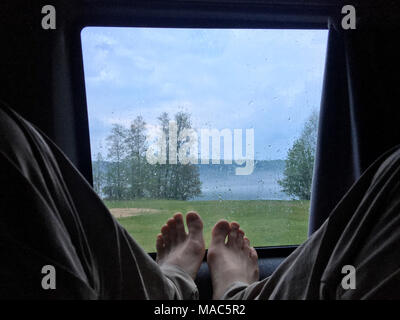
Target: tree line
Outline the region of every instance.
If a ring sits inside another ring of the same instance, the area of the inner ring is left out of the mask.
[[[168,113],[164,112],[158,118],[161,130],[164,136],[162,148],[166,151],[166,163],[149,164],[146,158],[148,147],[146,122],[140,114],[133,120],[128,128],[120,124],[113,124],[109,135],[106,140],[107,152],[106,160],[99,151],[92,163],[93,177],[93,185],[96,192],[106,199],[113,200],[130,200],[142,198],[186,200],[201,194],[201,185],[198,167],[192,164],[183,164],[178,159],[170,162],[169,125],[170,121],[174,120],[176,124],[178,137],[180,131],[191,128],[190,113],[177,112],[172,120]],[[178,139],[176,146],[177,150],[175,154],[179,154],[180,149],[188,142],[184,139]]]

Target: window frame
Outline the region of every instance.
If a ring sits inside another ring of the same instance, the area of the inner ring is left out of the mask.
[[[89,133],[88,112],[84,74],[81,32],[85,27],[123,27],[186,28],[225,28],[248,29],[303,29],[328,30],[328,17],[333,15],[333,12],[340,12],[338,4],[333,4],[326,0],[306,3],[293,0],[282,0],[278,1],[264,0],[243,1],[239,0],[200,0],[196,1],[190,0],[156,1],[152,0],[131,2],[126,0],[116,0],[111,3],[105,0],[87,0],[73,11],[79,13],[71,18],[70,24],[71,28],[67,29],[72,48],[71,61],[75,101],[80,108],[77,113],[76,119],[82,130],[87,132],[86,139],[79,142],[78,149],[85,159],[79,159],[78,168],[93,187]],[[256,247],[259,258],[267,258],[288,255],[296,249],[299,245],[284,245],[280,246],[264,246]],[[149,253],[154,259],[156,253]]]

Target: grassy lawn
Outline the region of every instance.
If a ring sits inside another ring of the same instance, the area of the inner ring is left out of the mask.
[[[156,209],[158,212],[147,212],[134,216],[118,218],[119,223],[149,252],[154,252],[156,235],[160,232],[160,228],[173,213],[178,212],[186,213],[191,210],[197,211],[204,221],[206,246],[208,247],[212,227],[220,218],[238,222],[250,240],[252,246],[269,246],[299,244],[303,242],[307,236],[309,201],[257,200],[242,201],[238,200],[210,201],[188,201],[166,200],[137,200],[133,201],[104,201],[110,209],[117,208],[141,208]]]

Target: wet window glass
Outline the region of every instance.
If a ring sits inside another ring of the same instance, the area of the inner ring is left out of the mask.
[[[166,28],[131,28],[87,27],[81,33],[86,91],[89,119],[94,188],[121,225],[149,252],[154,252],[156,236],[167,219],[175,212],[197,211],[204,220],[206,245],[209,244],[211,227],[220,219],[239,222],[253,246],[271,246],[300,244],[307,238],[310,199],[327,37],[327,30],[182,29]]]

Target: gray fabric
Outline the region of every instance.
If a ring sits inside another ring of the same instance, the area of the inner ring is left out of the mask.
[[[179,268],[172,266],[159,267],[114,218],[86,181],[57,147],[29,123],[7,108],[2,107],[0,113],[0,298],[65,299],[198,299],[197,287],[189,275]],[[40,283],[44,275],[41,272],[42,266],[51,264],[56,268],[56,290],[43,290]]]

